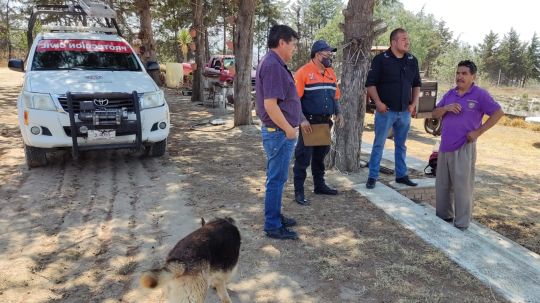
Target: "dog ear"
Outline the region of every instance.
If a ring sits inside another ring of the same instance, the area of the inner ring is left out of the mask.
[[[170,261],[172,262],[168,262],[165,268],[165,270],[173,275],[173,277],[177,278],[185,274],[186,270],[186,266],[184,262]]]
[[[237,225],[234,223],[236,223],[234,219],[230,217],[224,217],[224,221],[225,220],[234,225]]]
[[[203,217],[201,217],[201,226],[204,226],[206,223]]]

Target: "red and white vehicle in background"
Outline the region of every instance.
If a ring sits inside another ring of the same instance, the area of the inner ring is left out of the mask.
[[[209,60],[207,64],[205,64],[203,74],[205,77],[212,78],[217,81],[223,85],[229,86],[233,83],[235,75],[235,55],[213,55]],[[252,89],[256,88],[255,87],[255,78],[256,70],[252,69],[251,75],[251,79]]]

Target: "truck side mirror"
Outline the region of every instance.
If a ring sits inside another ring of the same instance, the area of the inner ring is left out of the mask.
[[[147,72],[159,71],[160,69],[160,67],[158,63],[154,61],[148,61],[147,64],[146,68]]]
[[[8,63],[8,68],[15,71],[24,72],[24,63],[22,59],[10,59]]]

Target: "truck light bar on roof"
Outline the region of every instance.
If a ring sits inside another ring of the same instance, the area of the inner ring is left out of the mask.
[[[112,18],[116,18],[116,12],[109,7],[108,5],[103,2],[95,0],[78,0],[79,4],[82,9],[86,14],[87,16],[92,17]]]
[[[46,26],[42,26],[43,31],[56,32],[85,32],[106,33],[115,33],[118,31],[114,28],[102,27],[96,27],[74,26],[62,26],[44,25]]]
[[[81,31],[88,32],[115,33],[120,36],[122,36],[121,31],[116,21],[116,13],[106,3],[96,0],[78,0],[79,4],[77,5],[58,5],[52,4],[40,5],[36,5],[30,17],[28,24],[27,36],[28,46],[31,47],[33,40],[33,34],[35,23],[40,15],[74,16],[83,26],[48,27],[45,25],[42,27],[54,31],[61,31],[66,32],[70,31],[83,32]],[[87,17],[98,18],[104,19],[107,28],[99,27],[90,27],[86,26],[87,22]],[[86,27],[84,30],[81,28]]]

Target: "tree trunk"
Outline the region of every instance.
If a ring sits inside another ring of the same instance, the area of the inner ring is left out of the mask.
[[[227,32],[227,25],[225,13],[227,11],[226,8],[226,1],[224,0],[222,2],[222,11],[224,15],[223,16],[223,44],[222,55],[226,55],[227,50],[226,52]]]
[[[206,30],[203,23],[203,0],[192,0],[193,22],[193,26],[196,31],[195,43],[196,45],[195,57],[195,61],[197,68],[193,72],[192,96],[191,101],[203,101],[204,97],[203,92],[203,77],[205,50]]]
[[[156,44],[153,37],[152,22],[151,9],[150,11],[151,5],[150,0],[136,0],[135,5],[140,17],[140,24],[139,39],[141,39],[141,49],[145,51],[141,51],[141,59],[145,66],[150,62],[157,62],[156,51]],[[157,71],[151,72],[150,75],[158,85],[162,85],[159,75],[160,73],[158,69]]]
[[[174,44],[175,48],[175,52],[176,62],[183,62],[182,59],[184,59],[181,51],[181,47],[179,42],[178,39],[178,29],[176,29],[174,33],[174,40],[175,40]]]
[[[254,42],[256,46],[257,52],[257,61],[256,59],[257,64],[257,66],[260,61],[260,33],[255,33],[254,31]],[[256,29],[260,29],[260,17],[256,15],[255,17]],[[255,36],[256,34],[256,38]]]
[[[357,172],[360,168],[360,152],[365,112],[365,89],[364,85],[370,65],[369,58],[372,41],[382,30],[373,31],[378,22],[373,20],[373,15],[375,0],[349,0],[347,8],[343,11],[345,23],[340,25],[344,35],[344,45],[348,45],[343,49],[343,66],[342,79],[340,87],[341,91],[340,108],[346,123],[343,128],[334,127],[333,132],[335,140],[326,162],[329,167],[336,167],[343,172]]]
[[[8,60],[12,58],[12,53],[11,36],[10,31],[9,12],[9,5],[10,1],[8,0],[6,4],[6,33],[8,48]]]
[[[252,124],[251,113],[252,104],[251,95],[251,81],[252,59],[253,35],[253,21],[255,10],[256,0],[240,0],[238,14],[236,19],[234,35],[234,45],[235,65],[236,73],[234,83],[234,126]]]
[[[122,30],[123,35],[128,41],[132,41],[134,39],[134,35],[133,30],[130,26],[128,26],[124,16],[124,10],[122,9],[122,5],[117,2],[118,1],[108,0],[108,4],[113,10],[117,12],[116,16],[116,20],[119,26]],[[83,19],[83,24],[85,24],[87,19]],[[116,6],[115,4],[114,2],[116,2]]]
[[[424,66],[424,78],[428,79],[431,75],[431,63],[429,58],[428,57],[425,61]]]
[[[205,49],[203,62],[208,62],[211,56],[210,54],[209,37],[208,30],[209,29],[205,28]]]

